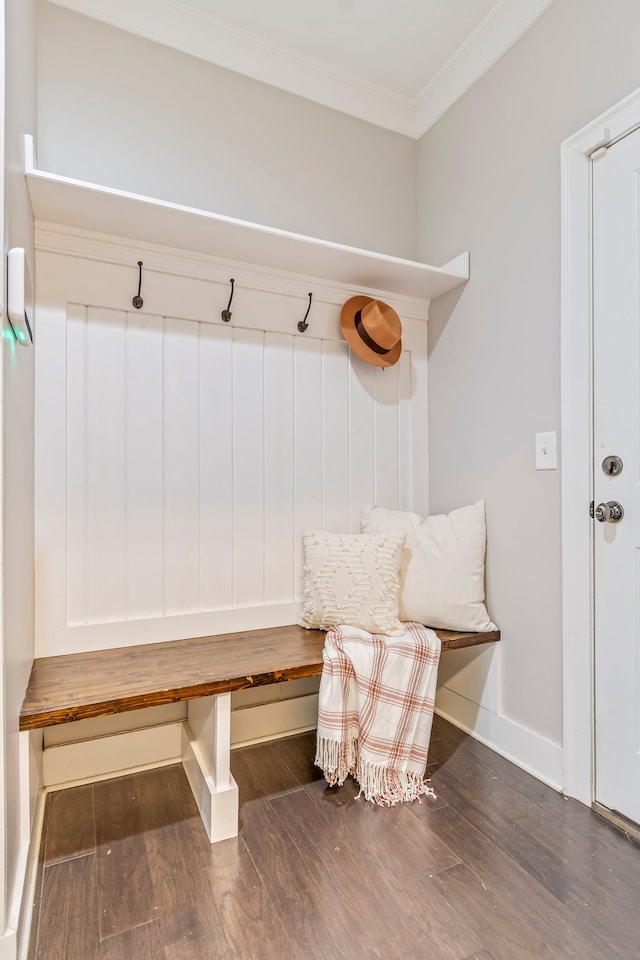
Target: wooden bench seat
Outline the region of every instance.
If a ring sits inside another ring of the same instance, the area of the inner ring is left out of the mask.
[[[296,624],[273,628],[35,659],[20,715],[19,729],[27,730],[88,718],[100,717],[142,708],[198,698],[317,675],[322,672],[323,631],[304,629]],[[438,630],[443,651],[499,641],[499,631],[488,633],[466,633]]]
[[[95,718],[180,701],[187,701],[187,716],[180,726],[181,760],[211,843],[237,836],[239,803],[237,786],[230,772],[231,716],[231,692],[321,674],[325,632],[290,625],[279,627],[35,659],[19,719],[20,730],[25,732],[81,719]],[[500,639],[500,632],[478,634],[438,631],[443,651],[492,642]]]

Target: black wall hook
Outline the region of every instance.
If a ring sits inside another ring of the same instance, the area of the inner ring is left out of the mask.
[[[234,281],[233,277],[230,281],[231,287],[231,291],[229,301],[226,309],[221,312],[221,316],[222,320],[226,323],[230,321],[232,314],[230,310],[233,298],[234,292]]]
[[[309,314],[311,308],[312,296],[312,292],[309,292],[309,303],[304,317],[302,321],[299,321],[297,325],[299,332],[304,333],[308,328],[307,318]]]
[[[137,309],[142,308],[144,302],[141,296],[142,272],[143,262],[138,260],[139,274],[139,278],[138,291],[137,295],[133,297],[132,301],[132,305]]]

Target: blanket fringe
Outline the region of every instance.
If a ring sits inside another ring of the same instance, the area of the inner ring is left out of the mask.
[[[315,763],[323,772],[326,780],[330,786],[341,786],[349,775],[353,776],[360,786],[359,797],[363,794],[366,800],[382,806],[392,806],[398,803],[411,802],[423,796],[436,797],[435,792],[421,774],[412,771],[395,769],[383,764],[376,764],[360,760],[357,739],[340,741],[318,736]]]
[[[326,779],[330,786],[342,786],[348,775],[354,771],[357,763],[358,751],[358,742],[356,738],[346,741],[340,741],[318,736],[317,741],[315,763],[323,772]]]

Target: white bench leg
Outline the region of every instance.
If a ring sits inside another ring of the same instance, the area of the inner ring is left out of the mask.
[[[225,693],[188,702],[188,719],[183,725],[182,752],[182,762],[211,843],[238,836],[238,788],[230,772],[230,729],[231,693]]]

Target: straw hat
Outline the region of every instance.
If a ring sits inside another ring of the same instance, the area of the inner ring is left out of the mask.
[[[398,361],[402,348],[402,326],[398,314],[389,306],[383,302],[363,295],[359,295],[350,298],[341,308],[341,326],[344,337],[353,351],[365,361],[376,366],[383,367],[391,366]]]

